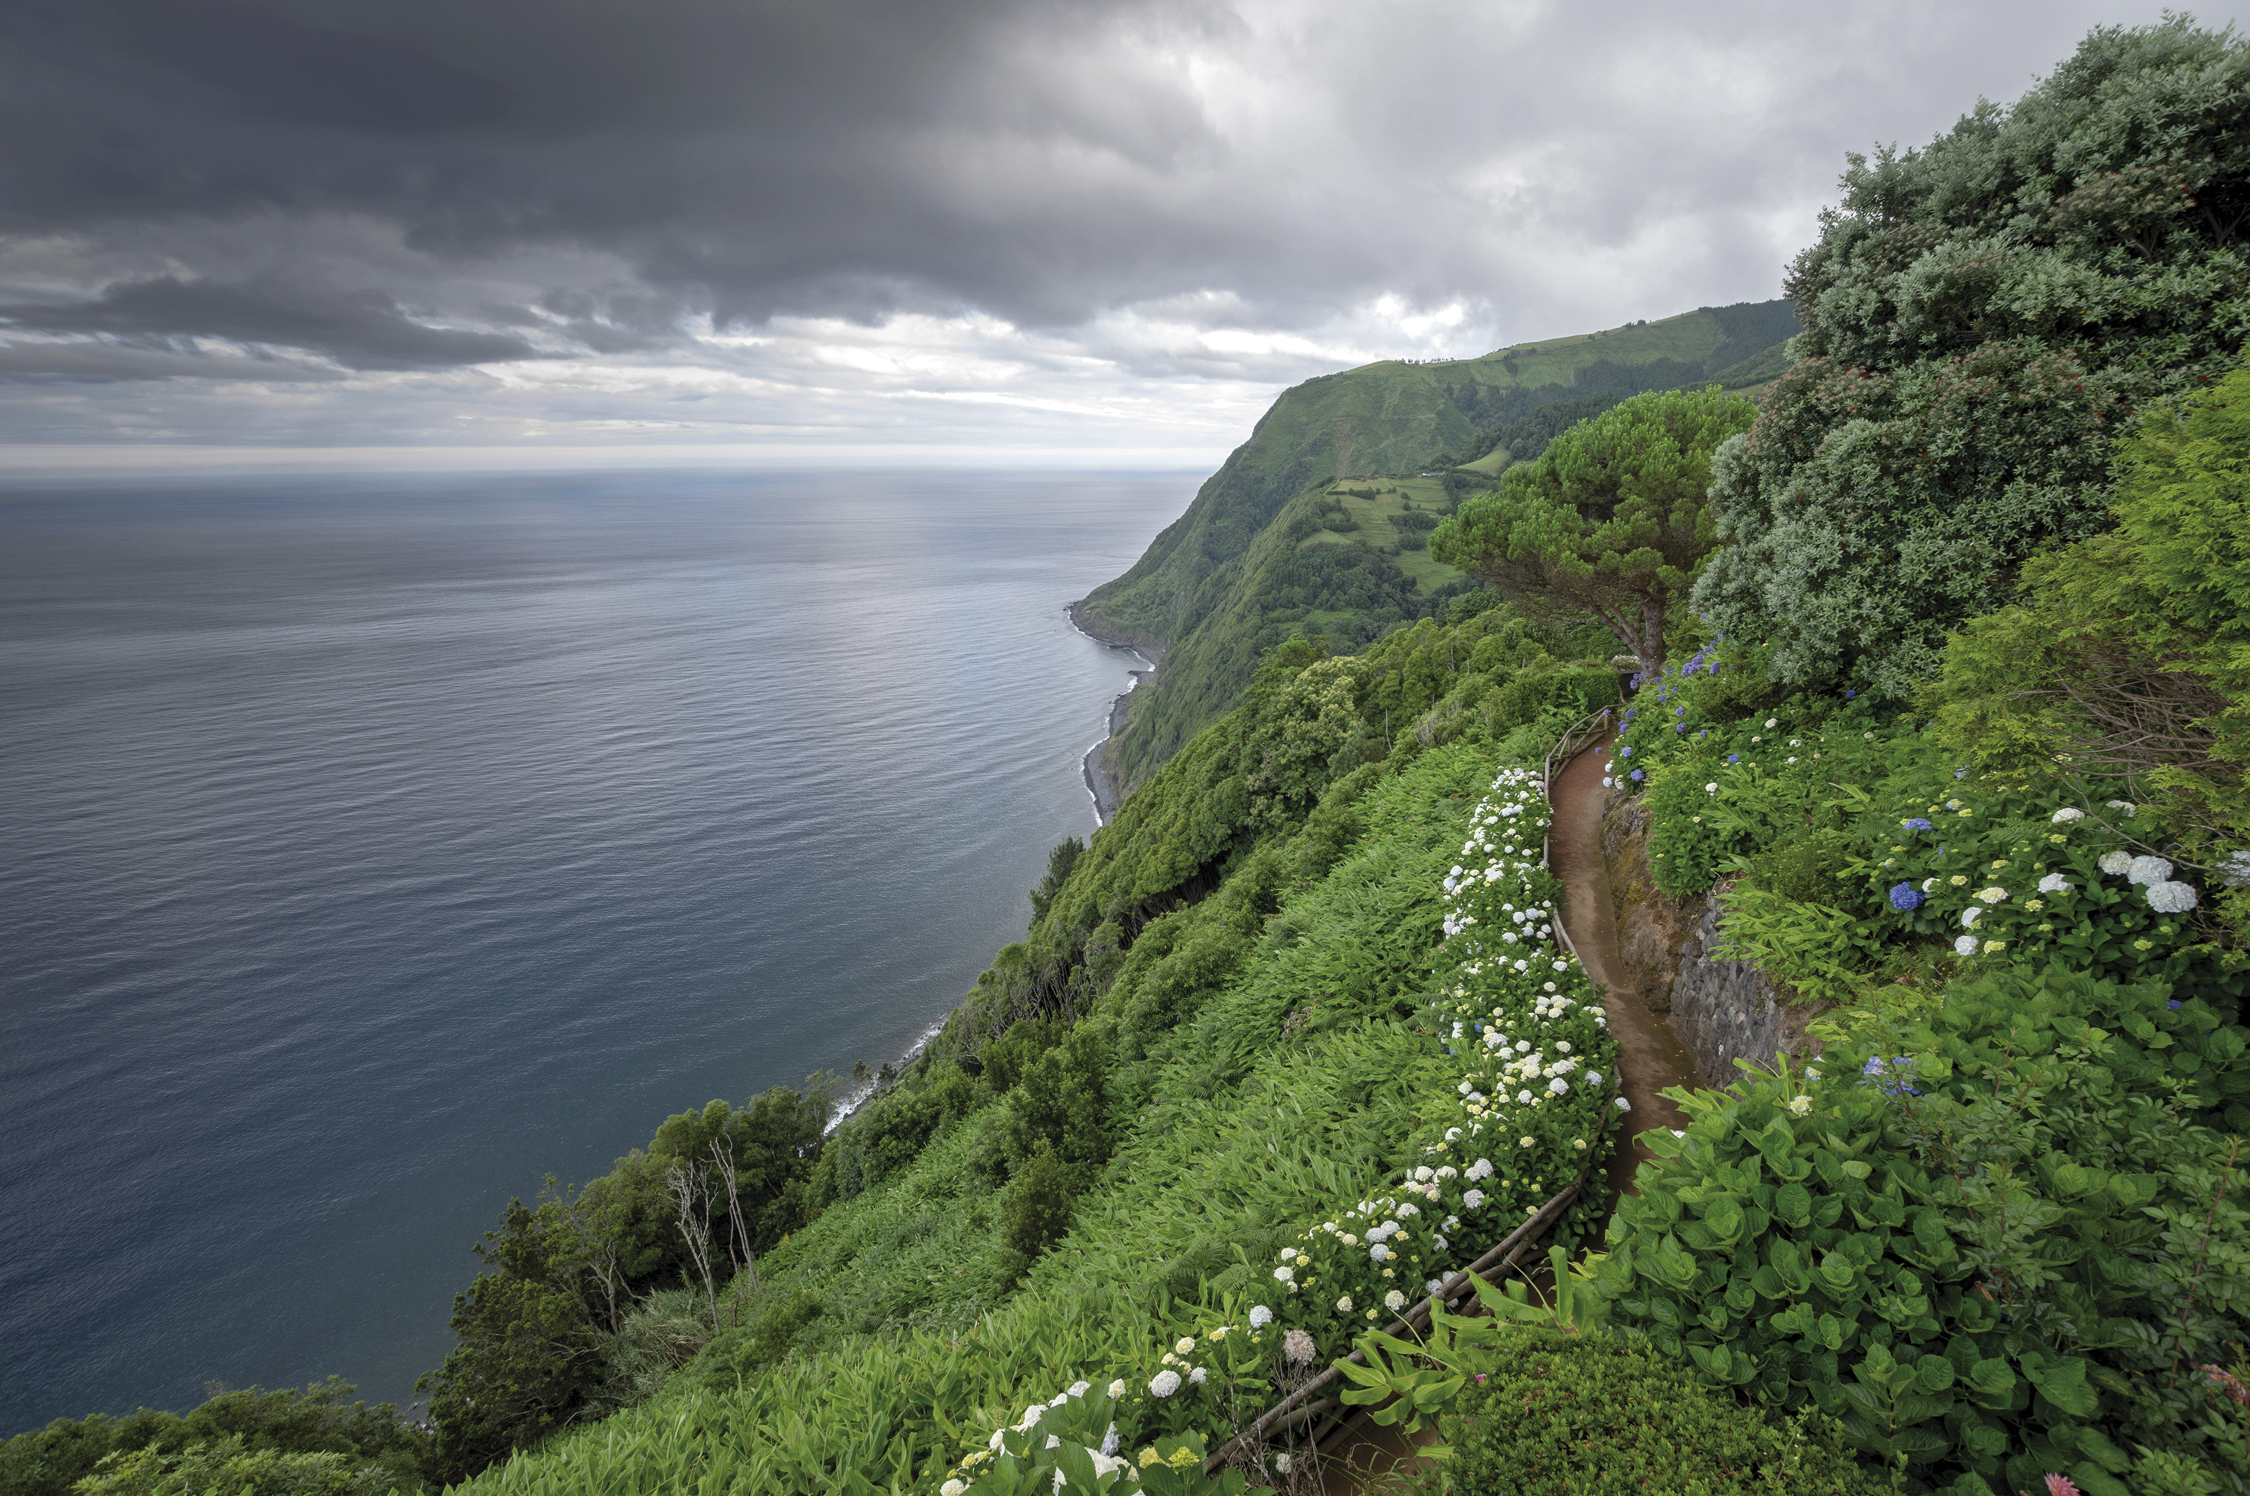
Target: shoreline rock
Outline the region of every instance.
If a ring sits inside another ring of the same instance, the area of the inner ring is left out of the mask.
[[[1113,699],[1107,723],[1107,735],[1088,749],[1081,760],[1082,778],[1094,803],[1098,823],[1105,826],[1112,819],[1123,798],[1108,764],[1107,749],[1128,721],[1131,694],[1154,680],[1161,666],[1163,646],[1145,637],[1122,638],[1089,625],[1083,611],[1084,599],[1067,604],[1066,613],[1074,629],[1103,646],[1127,652],[1142,660],[1147,668],[1130,671],[1133,684]]]

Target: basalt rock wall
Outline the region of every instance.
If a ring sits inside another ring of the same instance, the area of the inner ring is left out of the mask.
[[[1738,1077],[1737,1058],[1770,1069],[1780,1055],[1805,1056],[1818,1051],[1805,1026],[1821,1010],[1815,1005],[1789,1002],[1770,977],[1750,963],[1712,958],[1708,953],[1717,943],[1722,909],[1720,890],[1687,902],[1669,898],[1654,885],[1647,856],[1648,818],[1643,796],[1618,794],[1602,821],[1602,849],[1613,899],[1619,948],[1628,980],[1653,1011],[1664,1016],[1698,1069],[1703,1085],[1722,1088]]]

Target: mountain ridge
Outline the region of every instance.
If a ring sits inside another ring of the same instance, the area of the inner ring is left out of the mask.
[[[1787,364],[1786,341],[1800,329],[1791,302],[1779,300],[1711,307],[1589,333],[1510,345],[1478,357],[1425,363],[1387,360],[1313,377],[1281,393],[1179,518],[1161,532],[1129,570],[1071,605],[1073,621],[1089,635],[1133,646],[1163,667],[1129,702],[1123,729],[1105,744],[1100,761],[1115,790],[1127,793],[1232,702],[1264,652],[1293,634],[1321,634],[1338,653],[1363,647],[1389,628],[1428,615],[1474,583],[1429,559],[1416,541],[1425,514],[1448,512],[1466,494],[1490,486],[1510,455],[1496,447],[1501,432],[1549,407],[1707,382],[1744,389],[1770,382]],[[1377,486],[1371,497],[1333,492],[1351,474]]]

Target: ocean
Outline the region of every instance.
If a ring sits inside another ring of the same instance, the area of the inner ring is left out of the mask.
[[[0,1435],[94,1411],[193,1406],[209,1384],[287,1386],[341,1374],[369,1398],[401,1401],[447,1351],[450,1299],[477,1271],[470,1248],[511,1198],[602,1173],[673,1112],[904,1056],[959,999],[1000,944],[1021,937],[1049,846],[1096,824],[1078,763],[1139,660],[1076,633],[1063,606],[1126,568],[1193,494],[1190,476],[908,473],[305,476],[0,486]]]

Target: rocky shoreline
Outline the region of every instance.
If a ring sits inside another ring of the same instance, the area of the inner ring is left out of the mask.
[[[1130,671],[1133,683],[1113,700],[1108,719],[1106,736],[1088,749],[1082,760],[1082,776],[1094,804],[1099,824],[1108,824],[1123,798],[1106,762],[1107,744],[1121,732],[1126,721],[1131,693],[1154,679],[1161,665],[1162,649],[1151,641],[1119,638],[1088,626],[1084,617],[1082,600],[1070,603],[1065,611],[1075,630],[1109,648],[1127,652],[1142,660],[1147,668]]]

